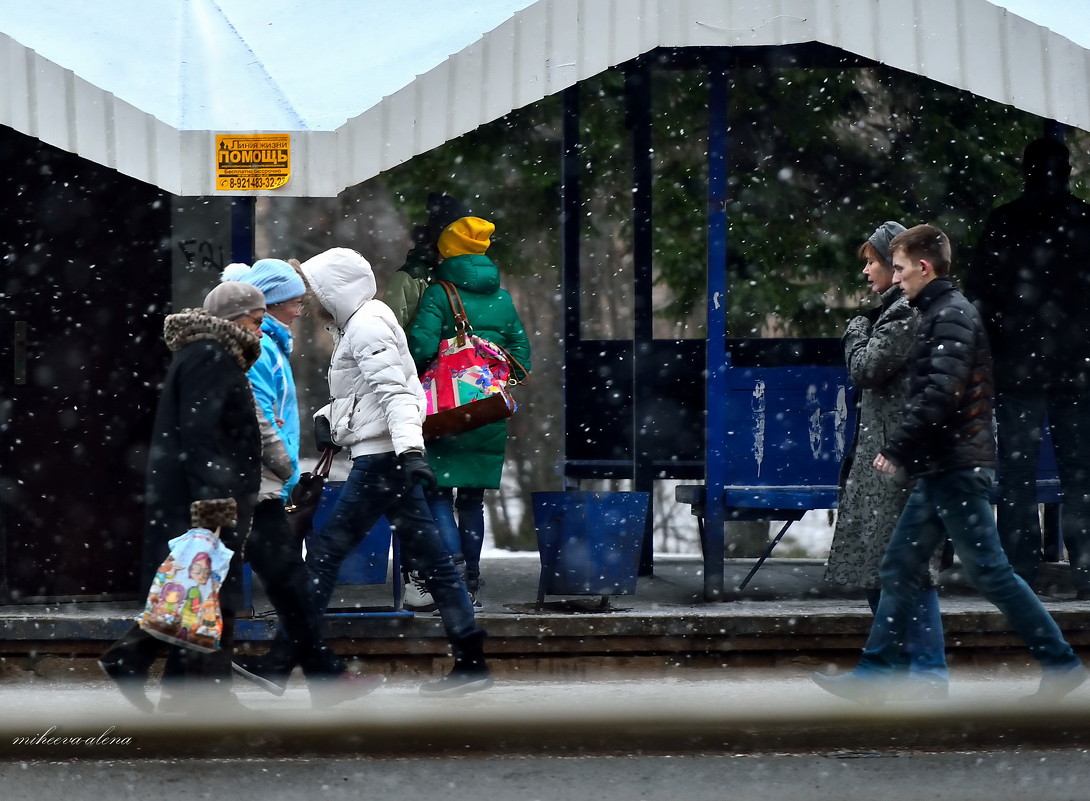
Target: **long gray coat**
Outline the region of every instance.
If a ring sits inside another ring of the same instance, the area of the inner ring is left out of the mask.
[[[839,494],[837,519],[824,579],[832,583],[868,588],[878,587],[878,567],[908,497],[910,485],[902,469],[891,477],[878,473],[871,464],[896,426],[903,409],[908,359],[914,344],[918,315],[896,285],[881,295],[882,311],[873,325],[865,315],[851,319],[842,341],[851,382],[862,393],[858,407],[859,418],[850,469]]]

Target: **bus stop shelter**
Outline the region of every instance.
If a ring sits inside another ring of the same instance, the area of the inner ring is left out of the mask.
[[[155,3],[126,0],[87,4],[53,0],[15,0],[0,6],[0,125],[174,196],[231,198],[234,209],[232,259],[252,257],[252,208],[256,196],[329,197],[524,105],[561,92],[565,99],[564,191],[560,213],[564,252],[565,362],[569,379],[594,372],[621,389],[617,406],[603,405],[595,421],[568,417],[563,472],[566,478],[626,477],[640,490],[661,477],[698,482],[705,525],[705,597],[722,596],[725,521],[835,505],[835,474],[851,424],[850,394],[836,355],[822,342],[735,343],[727,339],[727,74],[738,64],[888,65],[1035,114],[1051,124],[1090,130],[1090,35],[1078,42],[1009,11],[997,0],[782,0],[774,3],[734,0],[481,0],[466,8],[429,0],[396,4],[343,0],[179,0]],[[580,338],[578,115],[580,83],[613,67],[623,67],[637,99],[649,84],[639,76],[665,62],[695,64],[708,71],[707,338],[703,341],[665,342],[651,336],[652,233],[649,105],[636,102],[632,128],[636,332],[631,341],[603,345]],[[19,428],[29,424],[20,411],[35,402],[20,371],[44,337],[19,316],[17,295],[0,332],[5,363],[14,366],[15,382],[3,388],[3,480],[12,486],[29,481]],[[8,575],[26,541],[52,529],[53,504],[39,503],[33,516],[5,500],[2,560]],[[688,441],[664,441],[647,421],[666,411],[679,416],[695,434]],[[668,394],[643,378],[650,373],[679,376]],[[33,488],[20,496],[20,505],[36,504]]]

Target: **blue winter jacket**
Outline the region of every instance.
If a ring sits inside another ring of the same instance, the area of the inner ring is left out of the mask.
[[[267,314],[262,325],[261,355],[248,374],[253,390],[261,424],[263,447],[262,459],[263,465],[260,497],[264,499],[278,497],[286,502],[299,477],[300,421],[295,384],[290,363],[292,336],[287,326]]]

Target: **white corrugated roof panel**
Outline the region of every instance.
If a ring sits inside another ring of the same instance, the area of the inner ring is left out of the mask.
[[[658,47],[744,47],[819,42],[937,80],[1075,127],[1090,130],[1090,26],[1084,0],[482,0],[460,5],[443,0],[166,0],[5,0],[0,10],[0,123],[182,195],[215,195],[215,135],[269,132],[292,134],[291,180],[285,186],[259,194],[330,196],[489,121]]]

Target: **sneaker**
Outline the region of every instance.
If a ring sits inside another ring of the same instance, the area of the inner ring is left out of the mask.
[[[115,663],[104,660],[98,660],[98,664],[103,673],[115,683],[124,697],[142,712],[151,713],[154,708],[145,691],[146,676],[140,675],[127,670]]]
[[[1084,683],[1090,675],[1090,671],[1081,662],[1065,669],[1046,669],[1043,673],[1038,690],[1034,693],[1019,699],[1023,702],[1042,702],[1058,701]]]
[[[317,709],[328,709],[340,703],[362,697],[369,694],[385,684],[387,677],[377,674],[359,674],[347,671],[333,677],[308,679],[312,708]]]
[[[422,695],[433,697],[457,697],[488,689],[494,685],[494,678],[486,671],[465,672],[456,670],[439,680],[421,685],[419,690]]]
[[[890,680],[884,676],[867,676],[853,671],[845,674],[832,675],[816,672],[811,675],[812,679],[819,687],[836,696],[864,705],[881,705],[890,694]]]
[[[265,665],[260,657],[235,657],[232,661],[232,669],[236,674],[278,697],[285,693],[291,672],[271,670]]]
[[[403,598],[403,609],[414,612],[426,612],[435,610],[437,606],[432,596],[426,587],[425,581],[419,572],[412,571],[407,574],[407,580],[404,587]]]

